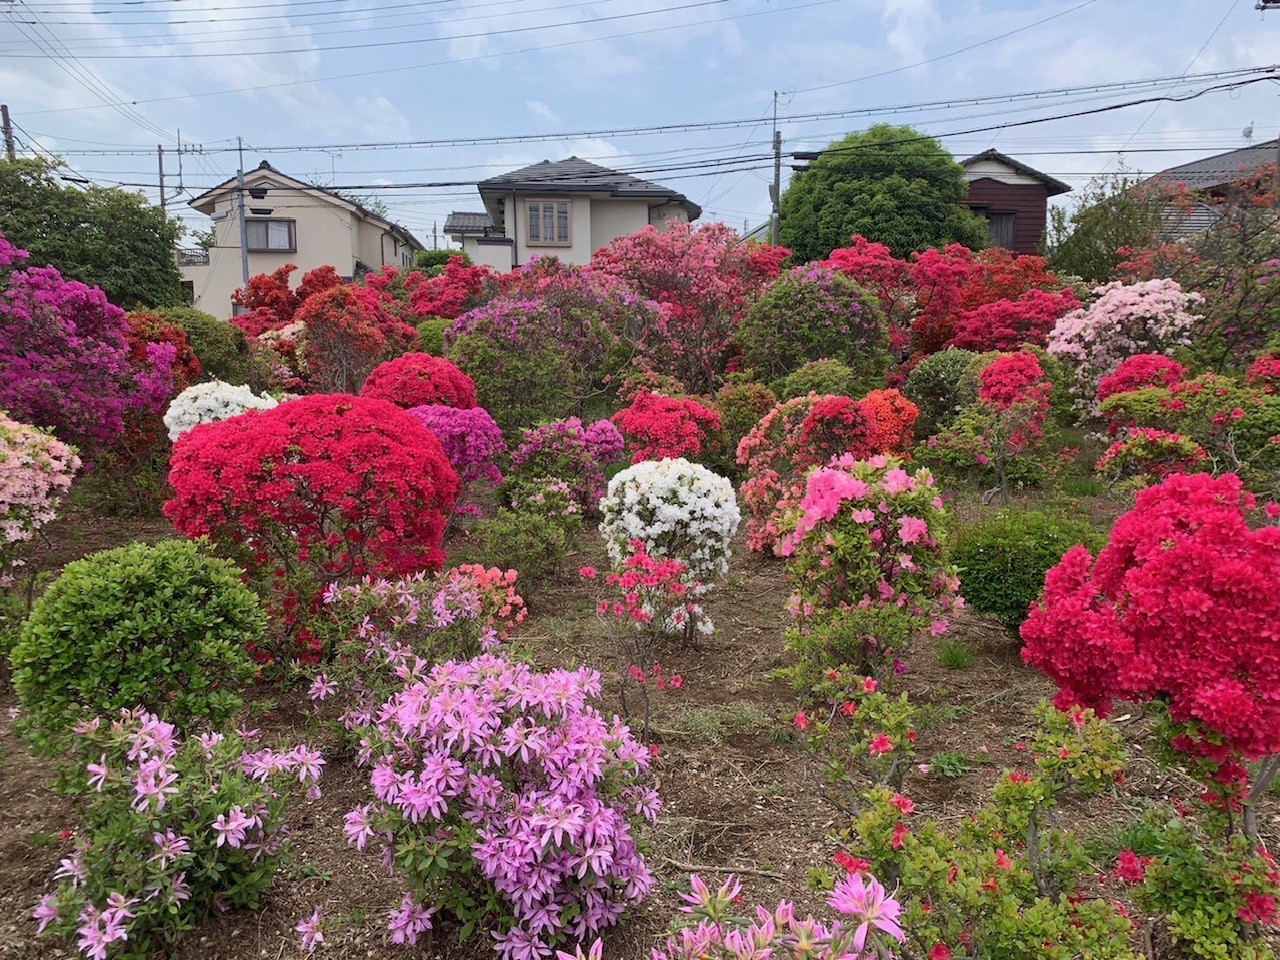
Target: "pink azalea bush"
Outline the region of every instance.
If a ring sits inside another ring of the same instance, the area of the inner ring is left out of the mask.
[[[55,438],[49,432],[12,420],[0,410],[0,588],[10,583],[22,544],[31,540],[39,529],[55,517],[58,504],[69,488],[80,462],[73,449]]]
[[[19,421],[51,429],[63,441],[74,445],[91,460],[100,449],[122,437],[129,414],[155,416],[162,412],[173,390],[172,365],[176,351],[171,344],[147,344],[137,365],[131,362],[126,312],[109,303],[102,290],[63,278],[54,267],[26,266],[28,252],[15,248],[0,233],[0,371],[0,408]]]
[[[961,606],[956,573],[946,562],[943,548],[947,520],[944,507],[929,470],[906,471],[904,461],[879,454],[865,461],[848,454],[807,474],[802,497],[783,522],[786,531],[777,552],[788,559],[787,576],[792,592],[787,610],[796,623],[791,639],[803,655],[807,653],[806,637],[833,622],[857,636],[866,649],[857,665],[873,670],[889,664],[901,671],[905,657],[919,637],[946,632],[945,616]]]
[[[522,494],[519,489],[528,483],[543,487],[547,478],[562,480],[569,486],[573,502],[584,512],[595,512],[606,490],[604,467],[619,460],[625,446],[622,435],[610,421],[602,420],[585,426],[577,417],[571,417],[565,420],[553,421],[523,431],[521,442],[511,456],[511,498]]]
[[[144,711],[133,710],[108,723],[95,720],[79,724],[69,753],[78,764],[86,825],[55,873],[56,890],[42,898],[34,913],[39,932],[74,937],[80,956],[95,960],[126,952],[132,957],[171,952],[174,945],[200,918],[231,908],[255,908],[272,882],[276,865],[289,835],[285,817],[291,783],[307,787],[309,796],[318,797],[324,760],[319,752],[302,745],[287,751],[252,748],[241,735],[214,733],[180,738],[173,726]]]
[[[570,938],[579,942],[608,928],[651,891],[653,881],[633,833],[634,824],[657,818],[659,797],[641,781],[650,755],[618,718],[607,720],[589,701],[600,693],[600,674],[588,669],[541,672],[487,654],[466,662],[452,661],[433,667],[405,660],[402,688],[377,710],[359,759],[369,767],[374,800],[348,812],[344,829],[351,844],[380,851],[383,864],[409,888],[389,924],[393,941],[413,944],[442,917],[490,932],[498,955],[507,959],[546,956],[552,947]]]
[[[1128,284],[1113,282],[1095,290],[1096,299],[1088,306],[1068,313],[1057,322],[1048,338],[1047,351],[1075,368],[1079,402],[1088,406],[1096,395],[1099,382],[1118,368],[1123,361],[1137,354],[1167,354],[1177,347],[1190,345],[1200,320],[1195,311],[1203,302],[1203,296],[1195,292],[1186,293],[1174,279],[1157,279]]]

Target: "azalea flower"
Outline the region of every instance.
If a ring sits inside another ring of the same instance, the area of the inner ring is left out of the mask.
[[[856,953],[861,954],[865,947],[869,936],[875,937],[874,931],[880,931],[900,942],[905,941],[905,934],[898,922],[902,907],[897,901],[887,896],[884,888],[875,878],[859,873],[852,873],[843,878],[833,891],[827,902],[835,910],[858,921],[853,944]]]

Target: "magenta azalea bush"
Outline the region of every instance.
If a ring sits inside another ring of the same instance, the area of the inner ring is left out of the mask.
[[[256,908],[269,885],[289,833],[283,816],[292,782],[309,786],[309,795],[316,796],[324,762],[320,753],[302,745],[283,753],[271,749],[251,750],[242,736],[216,733],[180,738],[173,726],[142,710],[127,711],[110,724],[95,720],[77,725],[70,753],[80,765],[85,829],[79,832],[72,854],[62,860],[55,874],[57,889],[41,899],[33,915],[40,931],[74,937],[81,956],[95,960],[122,953],[135,956],[172,953],[172,946],[204,916],[232,908]]]
[[[611,422],[603,420],[585,426],[577,417],[571,417],[564,420],[552,421],[524,431],[520,443],[511,456],[511,470],[514,475],[512,497],[518,496],[518,489],[528,481],[538,480],[540,487],[549,477],[568,483],[573,502],[584,512],[595,512],[606,491],[605,467],[619,459],[625,446],[623,436]]]
[[[495,486],[503,481],[502,474],[497,465],[497,459],[507,452],[500,427],[482,407],[463,409],[442,405],[424,405],[409,409],[409,414],[417,419],[433,433],[443,449],[446,457],[457,473],[464,492],[458,499],[463,499],[466,488],[478,482],[484,482]]]
[[[487,654],[468,661],[451,661],[434,667],[407,659],[402,663],[403,687],[376,711],[359,758],[368,767],[375,800],[347,813],[345,831],[352,845],[378,849],[386,866],[403,879],[409,891],[389,923],[393,941],[413,944],[443,916],[460,925],[465,935],[478,928],[490,931],[501,958],[541,957],[568,938],[580,942],[610,926],[651,891],[653,880],[632,831],[641,820],[655,821],[660,805],[657,794],[642,782],[650,756],[619,718],[608,720],[588,702],[600,693],[600,674],[588,669],[542,672]]]
[[[11,578],[20,545],[32,539],[38,529],[55,517],[58,503],[69,487],[81,463],[72,448],[56,439],[49,432],[12,420],[0,410],[0,587],[4,587]]]
[[[109,303],[102,290],[66,279],[53,267],[21,267],[29,257],[0,236],[0,371],[0,407],[19,421],[50,429],[63,441],[74,445],[88,458],[124,435],[128,414],[156,415],[162,412],[172,393],[172,366],[176,352],[172,344],[147,344],[144,361],[136,366],[131,362],[125,311]]]

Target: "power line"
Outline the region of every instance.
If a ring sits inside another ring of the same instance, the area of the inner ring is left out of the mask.
[[[732,0],[697,0],[693,2],[648,10],[567,21],[428,38],[400,39],[353,44],[343,44],[321,47],[313,46],[253,51],[187,52],[177,55],[170,53],[147,54],[143,53],[117,54],[81,54],[83,59],[95,60],[200,59],[234,57],[275,56],[299,53],[308,53],[392,47],[447,42],[457,40],[521,34],[555,29],[631,19],[724,4]],[[15,53],[6,55],[16,59],[39,58],[40,54]]]

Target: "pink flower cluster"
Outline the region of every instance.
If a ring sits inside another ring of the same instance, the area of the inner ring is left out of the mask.
[[[688,577],[687,564],[677,559],[656,559],[649,555],[642,540],[634,540],[629,543],[630,552],[620,566],[620,571],[607,574],[604,581],[620,593],[620,600],[601,599],[596,612],[602,617],[610,616],[644,626],[654,622],[673,632],[689,632],[686,628],[697,627],[702,609],[692,598],[701,590],[701,583]],[[595,568],[583,568],[579,574],[586,579],[596,579]]]
[[[501,429],[485,409],[476,406],[466,409],[440,404],[428,404],[411,408],[408,412],[432,432],[442,447],[446,457],[457,473],[464,490],[459,499],[464,499],[466,487],[483,480],[494,487],[502,482],[502,475],[495,461],[507,451]]]
[[[693,398],[673,397],[642,391],[627,408],[614,415],[613,421],[629,440],[633,449],[632,462],[684,457],[697,458],[708,438],[718,432],[721,424],[719,413],[705,407]]]
[[[521,442],[511,457],[512,472],[518,472],[528,477],[554,477],[566,481],[571,488],[572,498],[584,511],[595,511],[606,490],[604,467],[618,458],[625,445],[622,435],[612,423],[606,420],[597,421],[585,427],[579,418],[572,417],[524,430]]]
[[[39,528],[54,518],[58,502],[68,489],[80,463],[72,448],[56,439],[48,432],[14,421],[0,411],[0,587],[4,586],[17,559],[15,555],[17,545],[31,539]]]
[[[656,819],[659,798],[639,779],[648,767],[648,754],[617,717],[608,722],[588,701],[600,693],[600,674],[587,669],[540,673],[489,654],[466,662],[452,661],[435,667],[405,662],[403,687],[376,711],[377,722],[368,726],[363,753],[376,801],[350,811],[345,828],[350,842],[361,848],[371,843],[381,849],[384,863],[407,882],[411,894],[393,920],[393,931],[409,942],[430,925],[430,916],[415,905],[429,902],[442,913],[465,913],[482,928],[492,925],[496,951],[504,958],[539,958],[567,936],[580,941],[615,923],[628,907],[647,896],[653,881],[632,833],[632,821]],[[434,859],[421,856],[428,847],[436,852]]]

